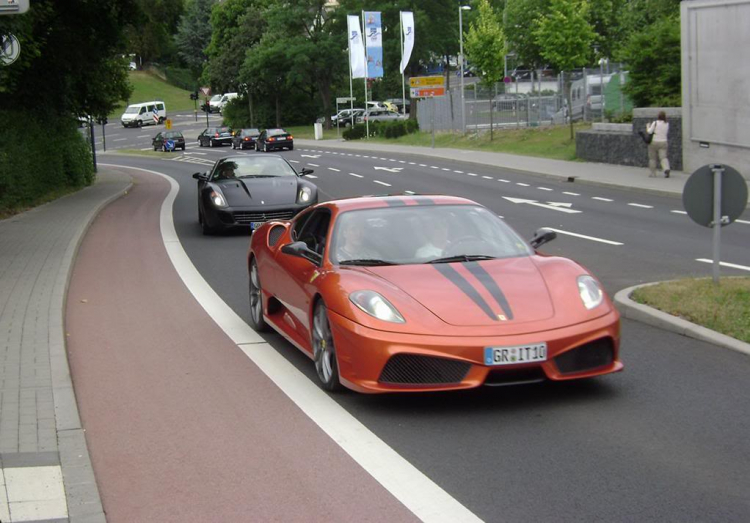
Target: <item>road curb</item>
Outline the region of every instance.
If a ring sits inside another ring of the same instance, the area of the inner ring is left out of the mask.
[[[664,282],[653,282],[625,288],[615,294],[614,301],[623,317],[651,325],[669,331],[706,342],[750,356],[750,344],[741,341],[706,328],[643,304],[638,303],[630,299],[630,295],[637,289],[654,285]]]

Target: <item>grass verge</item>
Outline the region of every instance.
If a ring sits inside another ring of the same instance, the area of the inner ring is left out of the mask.
[[[293,126],[284,128],[296,138],[313,140],[315,138],[313,125],[306,125],[304,126]],[[323,139],[329,140],[330,139],[337,139],[337,132],[335,127],[330,130],[323,129]],[[343,127],[340,132],[343,133]]]
[[[712,279],[688,279],[662,283],[638,289],[631,296],[634,301],[647,305],[747,343],[750,343],[750,277],[726,277],[721,279],[719,285],[714,285]]]
[[[171,85],[160,78],[154,75],[144,71],[131,71],[129,74],[129,80],[133,88],[133,92],[128,102],[122,102],[109,116],[110,120],[115,119],[118,121],[127,106],[131,103],[138,103],[156,100],[161,100],[165,102],[167,110],[167,116],[172,115],[179,111],[188,111],[192,113],[194,109],[194,103],[190,98],[190,92]]]

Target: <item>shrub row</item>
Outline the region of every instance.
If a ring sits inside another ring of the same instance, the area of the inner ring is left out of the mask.
[[[50,115],[38,116],[28,112],[0,110],[0,121],[5,122],[3,130],[3,146],[0,150],[0,215],[13,213],[48,200],[51,196],[90,185],[95,179],[90,147],[72,117]]]
[[[394,139],[412,133],[417,132],[419,128],[417,121],[410,119],[403,120],[375,121],[370,123],[369,130],[371,137],[381,137]],[[367,132],[365,124],[358,124],[343,131],[343,138],[346,140],[355,140],[364,138]]]

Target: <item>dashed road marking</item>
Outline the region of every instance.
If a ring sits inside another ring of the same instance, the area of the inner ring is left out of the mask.
[[[290,159],[289,162],[294,163],[300,163],[299,161]]]
[[[468,176],[476,177],[479,176],[475,173],[472,173],[470,172],[465,174],[469,175]]]
[[[452,172],[460,174],[464,174],[464,171],[456,170],[455,170]]]
[[[329,167],[328,166],[328,170],[330,170],[336,172],[340,172],[340,169]]]
[[[746,225],[750,225],[750,221],[740,220],[739,219],[734,221],[737,223],[746,224]]]
[[[553,191],[553,189],[545,187],[539,186],[538,185],[537,189],[545,191]]]
[[[481,177],[484,179],[492,180],[493,178],[490,176],[485,175]]]
[[[419,164],[420,167],[427,167],[427,165],[425,164]]]
[[[391,184],[377,180],[373,180],[375,184],[376,183],[385,186],[391,187]]]
[[[641,208],[652,209],[653,207],[654,206],[640,204],[634,203],[629,203],[626,205]]]
[[[516,185],[525,187],[529,187],[531,185],[524,183],[520,182],[516,182]]]
[[[686,215],[687,213],[686,211],[678,210],[672,210],[669,212],[676,214]]]
[[[317,164],[311,163],[306,164],[314,167],[319,167],[319,165]]]
[[[620,246],[624,245],[623,243],[604,239],[571,232],[549,227],[544,227],[554,231],[560,234],[566,235],[588,240],[607,244],[611,245]]]
[[[358,178],[363,178],[363,176],[355,173],[350,172],[351,173],[347,173],[350,175]]]
[[[606,198],[598,197],[592,197],[593,200],[597,200],[607,202],[613,202],[614,200]]]
[[[318,177],[314,175],[310,174],[306,175],[307,178],[313,179],[317,179]]]
[[[750,266],[746,266],[725,262],[719,261],[720,266],[725,267],[748,271],[750,271]],[[700,258],[695,260],[699,262],[713,264],[713,260],[709,259]]]
[[[571,192],[563,192],[563,194],[573,196],[580,196],[580,194],[579,193]]]
[[[499,182],[507,183],[511,183],[510,180],[502,179],[498,179]]]

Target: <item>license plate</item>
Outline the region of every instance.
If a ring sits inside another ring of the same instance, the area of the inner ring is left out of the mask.
[[[512,365],[547,361],[547,345],[544,341],[540,343],[527,345],[507,347],[485,347],[484,352],[484,361],[486,365],[493,366]]]
[[[265,222],[251,222],[251,229],[254,230],[255,230],[261,227]]]

